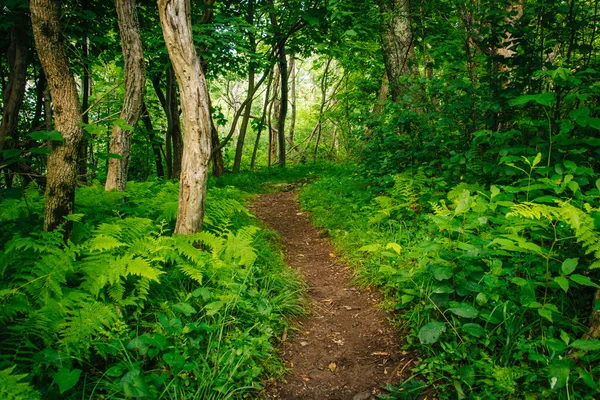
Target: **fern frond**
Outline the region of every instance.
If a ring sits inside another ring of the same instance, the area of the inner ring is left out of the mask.
[[[202,270],[201,269],[198,265],[186,264],[182,264],[178,265],[178,267],[184,274],[195,281],[200,284],[202,284],[203,278]]]

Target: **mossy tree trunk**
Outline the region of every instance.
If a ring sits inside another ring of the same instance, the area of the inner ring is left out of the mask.
[[[72,213],[74,208],[75,190],[77,175],[77,160],[82,137],[81,116],[79,100],[74,77],[69,64],[63,44],[63,37],[60,25],[60,2],[49,0],[30,0],[30,6],[31,18],[36,48],[46,77],[54,106],[55,124],[56,129],[61,133],[64,140],[60,142],[53,142],[52,151],[48,158],[45,212],[44,219],[44,230],[50,231],[55,229],[64,222],[64,217]],[[70,225],[66,224],[66,235],[70,234]]]

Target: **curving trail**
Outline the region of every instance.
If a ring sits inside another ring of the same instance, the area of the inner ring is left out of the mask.
[[[352,273],[335,255],[333,247],[320,231],[311,225],[307,215],[299,209],[295,192],[280,192],[258,196],[251,207],[255,214],[271,229],[280,234],[286,261],[290,266],[301,271],[310,288],[310,315],[297,323],[298,331],[283,343],[281,350],[282,356],[289,370],[284,382],[270,382],[262,396],[267,399],[311,399],[363,400],[375,399],[375,395],[382,393],[380,387],[388,383],[398,383],[410,368],[411,356],[401,349],[397,333],[387,324],[388,314],[375,307],[379,299],[377,294],[366,289],[357,289],[351,285]]]

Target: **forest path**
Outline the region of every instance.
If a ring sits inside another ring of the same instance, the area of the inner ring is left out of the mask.
[[[380,386],[401,381],[403,374],[409,371],[410,356],[400,348],[397,333],[386,323],[389,315],[377,308],[378,294],[367,289],[359,289],[351,285],[352,273],[335,255],[331,243],[309,221],[307,213],[301,211],[298,205],[295,192],[279,192],[258,196],[251,206],[254,213],[271,229],[280,234],[287,264],[301,272],[309,286],[310,302],[310,315],[297,322],[298,331],[283,343],[280,351],[286,366],[289,370],[284,382],[269,382],[263,396],[267,399],[311,399],[361,400],[374,399],[381,391]]]

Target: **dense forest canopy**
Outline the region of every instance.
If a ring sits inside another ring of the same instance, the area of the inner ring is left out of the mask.
[[[596,398],[599,392],[600,328],[600,21],[598,0],[441,0],[422,2],[403,0],[158,0],[75,1],[5,0],[0,7],[0,88],[2,92],[0,134],[0,392],[6,398],[246,398],[257,395],[266,376],[280,373],[272,354],[290,316],[302,314],[302,282],[282,264],[278,252],[244,206],[249,194],[266,190],[265,182],[302,180],[301,202],[357,267],[358,278],[381,288],[421,361],[406,384],[388,389],[390,398],[412,398],[422,393],[443,398]]]

